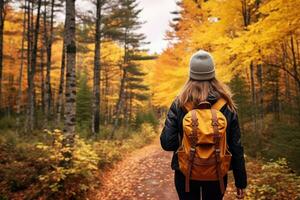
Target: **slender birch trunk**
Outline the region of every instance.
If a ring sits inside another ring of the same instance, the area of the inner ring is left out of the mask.
[[[65,110],[64,136],[63,145],[66,147],[73,147],[74,143],[76,119],[76,48],[75,31],[76,27],[75,22],[75,0],[66,0],[66,18],[65,33],[66,55],[66,75]],[[66,152],[64,155],[65,158],[69,158],[62,163],[64,167],[68,168],[71,164],[72,152]]]

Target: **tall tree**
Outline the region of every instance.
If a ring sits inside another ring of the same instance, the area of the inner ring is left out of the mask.
[[[95,6],[96,10],[94,16],[88,16],[86,15],[81,17],[83,22],[84,22],[85,26],[92,26],[86,28],[88,29],[83,30],[84,32],[92,30],[95,32],[93,32],[94,38],[93,37],[94,53],[94,58],[93,81],[93,99],[92,103],[93,107],[91,125],[91,129],[94,136],[99,133],[100,125],[100,112],[101,90],[101,78],[102,64],[101,57],[102,59],[101,53],[102,45],[108,37],[107,37],[111,32],[107,33],[107,29],[112,27],[108,24],[116,19],[109,18],[109,14],[113,6],[115,6],[115,0],[108,1],[106,0],[92,0],[92,2]],[[86,44],[91,40],[86,36],[90,34],[83,34],[85,42]]]
[[[64,87],[65,75],[65,62],[66,58],[65,54],[66,50],[65,45],[65,31],[63,31],[63,41],[62,50],[61,61],[60,78],[58,93],[58,97],[57,104],[58,102],[57,115],[57,122],[60,123],[61,121],[62,112],[63,102]],[[66,26],[67,25],[64,25],[64,30]]]
[[[101,25],[102,11],[102,7],[104,3],[104,0],[97,0],[96,3],[96,12],[95,39],[94,60],[94,68],[93,89],[93,104],[92,125],[92,133],[94,134],[99,132],[100,120],[100,82],[101,76],[100,78],[101,72],[101,63],[100,59],[101,55],[100,56],[101,46]]]
[[[127,68],[128,74],[127,83],[125,91],[125,99],[124,120],[126,125],[130,125],[132,121],[133,105],[133,100],[142,101],[147,100],[149,96],[147,94],[149,88],[144,82],[144,76],[147,74],[141,70],[139,64],[140,63],[135,62]],[[141,58],[135,58],[135,60],[139,59],[143,59],[145,58],[143,57],[139,57]],[[149,57],[145,57],[147,59]]]
[[[45,66],[44,56],[47,46],[47,37],[48,39],[47,32],[47,25],[48,27],[47,20],[47,7],[48,3],[44,0],[44,4],[43,21],[43,40],[42,45],[40,48],[40,64],[41,88],[41,102],[42,110],[43,114],[45,114],[46,106],[47,103],[46,98],[46,93],[45,76],[44,70]],[[45,121],[44,124],[48,123],[47,122],[47,118],[45,118],[44,121]]]
[[[298,105],[298,121],[300,124],[300,97],[299,99],[300,91],[300,80],[298,71],[299,69],[299,50],[299,45],[297,40],[295,45],[294,37],[296,37],[292,34],[291,33],[290,40],[291,47],[292,59],[292,64],[293,74],[296,80],[297,78],[298,82],[295,82],[296,92],[297,97],[296,98],[296,102]]]
[[[2,102],[2,87],[3,69],[3,39],[5,19],[6,14],[5,9],[5,4],[9,1],[5,0],[0,0],[0,108],[1,110]]]
[[[22,40],[21,47],[21,61],[19,73],[18,87],[18,91],[17,102],[16,101],[17,107],[17,111],[16,109],[17,117],[16,119],[17,131],[20,127],[20,117],[21,109],[22,91],[23,71],[24,65],[24,51],[26,32],[26,18],[27,12],[29,12],[26,0],[24,0],[24,7],[23,26]]]
[[[0,0],[0,109],[2,105],[2,81],[3,65],[3,38],[4,22],[4,0]]]
[[[257,78],[259,87],[257,95],[258,110],[259,118],[259,131],[261,132],[263,129],[263,125],[264,125],[263,121],[264,117],[264,100],[263,96],[264,91],[263,86],[264,88],[263,81],[263,68],[262,64],[257,64]]]
[[[256,93],[255,82],[254,69],[254,65],[252,61],[250,64],[250,83],[251,89],[252,103],[253,113],[252,113],[254,129],[255,133],[257,133],[257,119],[256,114],[257,108],[256,103],[257,105]]]
[[[64,131],[65,137],[63,142],[65,146],[73,147],[74,143],[75,132],[76,114],[76,48],[75,31],[76,27],[75,20],[75,0],[66,0],[66,15],[65,34],[66,56],[66,79],[65,102],[65,118]],[[63,156],[70,158],[72,154],[69,152]],[[65,167],[69,166],[70,162],[64,163]]]
[[[38,0],[37,8],[37,12],[35,26],[33,33],[33,37],[32,44],[27,45],[33,48],[30,48],[30,66],[29,63],[27,68],[28,76],[28,90],[27,88],[28,96],[27,98],[28,100],[27,107],[28,105],[27,114],[27,130],[33,131],[35,123],[35,97],[34,99],[35,93],[35,88],[34,80],[36,69],[37,50],[38,44],[38,40],[40,24],[40,20],[41,2],[43,0]],[[31,25],[29,24],[33,23],[33,18],[28,21],[28,25],[30,28],[26,31],[28,31],[30,36]],[[34,5],[32,1],[31,9],[33,10]],[[29,37],[28,43],[31,43],[31,37]],[[30,16],[29,18],[33,17],[33,12]]]
[[[113,137],[115,131],[119,125],[121,112],[125,102],[126,98],[126,89],[128,86],[128,79],[133,71],[140,71],[135,69],[139,66],[135,61],[140,60],[152,59],[154,58],[141,55],[143,51],[140,46],[147,43],[144,42],[145,35],[141,33],[137,33],[137,31],[141,26],[142,22],[139,21],[139,15],[142,10],[138,8],[138,4],[136,0],[126,0],[124,1],[119,1],[117,6],[113,9],[111,17],[115,19],[115,26],[119,28],[113,32],[113,38],[119,41],[123,44],[123,48],[124,54],[122,63],[120,63],[120,68],[122,73],[121,77],[119,95],[116,106],[115,111],[114,118],[114,127],[110,137]]]
[[[46,74],[45,91],[45,114],[47,119],[49,119],[50,115],[51,103],[51,98],[52,94],[51,89],[51,62],[52,52],[53,34],[54,14],[55,0],[51,0],[50,9],[50,15],[49,34],[48,31],[45,32],[45,40],[47,56]],[[46,12],[46,0],[45,1],[45,9],[44,20],[46,21],[47,17]],[[45,30],[47,30],[47,27],[46,22],[45,24]]]

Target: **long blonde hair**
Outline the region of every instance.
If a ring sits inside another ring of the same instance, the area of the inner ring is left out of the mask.
[[[232,94],[230,88],[226,85],[220,82],[215,78],[213,78],[213,79],[205,81],[201,81],[190,79],[186,82],[178,96],[180,106],[183,107],[188,103],[192,103],[194,107],[200,103],[200,102],[208,100],[207,99],[209,95],[213,96],[217,98],[221,97],[222,98],[226,100],[228,107],[231,111],[236,112],[237,107],[236,106],[236,105],[232,99]]]

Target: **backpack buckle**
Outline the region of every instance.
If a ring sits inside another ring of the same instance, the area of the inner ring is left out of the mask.
[[[196,127],[200,124],[196,121],[192,121],[191,124],[192,126]]]

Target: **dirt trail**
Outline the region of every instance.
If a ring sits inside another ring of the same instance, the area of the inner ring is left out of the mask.
[[[94,195],[92,199],[105,200],[178,200],[173,181],[173,172],[170,167],[170,164],[172,153],[163,151],[160,146],[158,138],[152,144],[133,152],[126,160],[122,161],[115,166],[114,169],[104,174],[101,181],[102,183],[98,193]],[[232,183],[230,183],[226,193],[233,197],[232,192]],[[234,198],[225,197],[224,200],[230,200]]]

